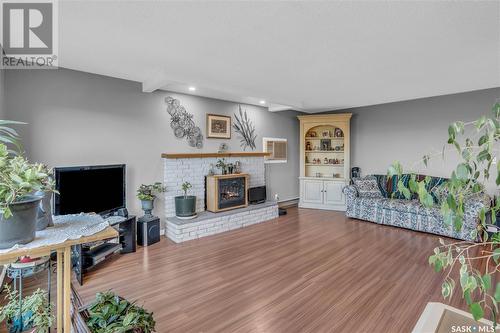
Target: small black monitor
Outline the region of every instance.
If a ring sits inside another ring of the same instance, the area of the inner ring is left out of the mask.
[[[54,174],[56,189],[59,192],[55,194],[54,203],[54,215],[86,213],[95,213],[103,215],[107,215],[118,209],[126,207],[126,167],[123,163],[119,165],[85,166],[73,167],[59,167],[54,169]]]

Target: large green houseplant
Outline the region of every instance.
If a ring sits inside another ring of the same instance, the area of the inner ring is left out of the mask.
[[[10,331],[20,332],[41,333],[46,333],[53,323],[53,306],[49,302],[47,292],[38,288],[32,295],[24,297],[20,303],[18,291],[13,291],[7,287],[6,292],[7,294],[5,298],[8,301],[6,305],[0,308],[0,323],[5,321]]]
[[[500,162],[498,158],[500,135],[500,104],[496,103],[490,116],[483,116],[474,121],[468,122],[456,121],[448,127],[448,142],[440,153],[424,155],[418,162],[427,166],[431,160],[440,155],[445,159],[449,152],[456,152],[460,159],[443,188],[445,195],[439,206],[446,224],[451,225],[459,232],[462,228],[467,200],[471,196],[478,195],[491,185],[495,188],[493,204],[489,207],[481,207],[478,218],[480,223],[471,237],[481,239],[481,242],[475,243],[460,241],[445,241],[440,238],[440,243],[429,258],[429,262],[437,272],[444,272],[444,280],[442,284],[442,296],[446,299],[451,298],[458,286],[475,320],[488,316],[495,324],[498,318],[500,297],[500,283],[498,279],[500,271],[500,233],[487,234],[488,218],[493,225],[500,207],[500,201],[497,197],[500,183]],[[432,194],[427,191],[425,185],[428,179],[418,181],[415,173],[410,171],[411,177],[407,185],[398,180],[397,189],[407,198],[417,195],[422,205],[429,207],[435,205]],[[397,175],[400,180],[404,169],[399,162],[395,162],[388,170],[388,176]]]
[[[34,194],[38,191],[47,192],[54,188],[49,176],[47,167],[42,164],[36,163],[30,163],[21,153],[17,132],[6,125],[19,124],[19,122],[0,121],[0,249],[4,248],[8,248],[16,244],[24,244],[32,241],[35,237],[37,212],[42,196]]]

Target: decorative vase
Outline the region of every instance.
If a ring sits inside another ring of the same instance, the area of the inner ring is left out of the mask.
[[[240,161],[236,161],[234,164],[234,173],[239,174],[241,173],[241,163]]]
[[[33,326],[31,318],[32,318],[33,314],[32,310],[28,310],[23,312],[22,317],[18,315],[10,322],[7,323],[7,328],[8,326],[9,333],[15,333],[19,332],[24,333],[35,333],[37,332],[37,328]]]
[[[144,211],[144,215],[148,216],[152,216],[152,211],[154,208],[154,200],[141,200],[141,202],[142,210]]]
[[[52,214],[51,203],[52,191],[46,192],[39,191],[34,194],[43,197],[41,201],[38,209],[36,230],[39,231],[44,230],[45,228],[53,226]]]
[[[0,215],[0,249],[4,249],[9,248],[17,244],[26,244],[34,240],[36,235],[37,216],[38,208],[43,197],[34,195],[24,196],[22,200],[12,203],[9,207],[13,215],[7,219],[4,218],[3,214]]]
[[[187,196],[181,195],[183,196],[176,196],[175,199],[175,206],[176,216],[180,218],[194,218],[196,215],[196,196]]]

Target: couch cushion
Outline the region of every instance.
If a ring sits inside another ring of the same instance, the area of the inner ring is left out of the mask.
[[[421,205],[419,201],[417,200],[395,199],[388,199],[384,204],[384,209],[389,209],[391,210],[400,212],[417,214]]]
[[[360,219],[378,223],[382,223],[383,214],[383,210],[384,204],[388,199],[384,198],[370,198],[356,197],[353,201],[352,205],[352,209],[347,212],[349,217],[352,217]]]
[[[387,175],[380,175],[374,174],[376,175],[372,175],[376,178],[379,189],[384,198],[388,198],[387,181]]]

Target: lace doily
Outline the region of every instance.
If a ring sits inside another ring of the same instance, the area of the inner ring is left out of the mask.
[[[99,215],[79,214],[71,214],[69,215],[54,216],[53,218],[54,226],[41,231],[37,231],[35,240],[27,244],[21,245],[18,244],[8,249],[0,250],[0,254],[9,252],[18,249],[31,249],[51,245],[61,244],[67,240],[76,239],[86,236],[90,236],[103,230],[110,224]]]

